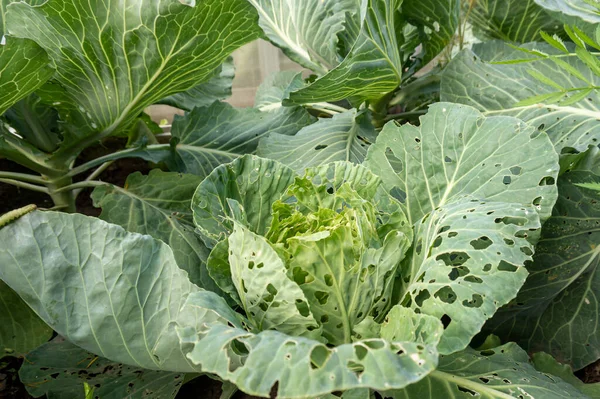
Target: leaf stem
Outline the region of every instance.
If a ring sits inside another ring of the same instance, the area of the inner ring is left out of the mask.
[[[114,161],[108,161],[103,164],[87,177],[85,181],[88,182],[92,181],[99,177],[104,171],[114,163]],[[73,191],[73,195],[77,198],[84,188],[79,188]]]
[[[170,144],[155,144],[142,148],[144,149],[137,148],[133,148],[120,151],[97,158],[72,169],[68,172],[67,176],[72,177],[78,175],[98,166],[102,165],[107,162],[130,157],[137,157],[136,153],[156,151],[164,150],[170,148]]]
[[[314,103],[306,104],[307,107],[315,110],[330,114],[330,115],[334,115],[348,111],[349,110],[345,108],[337,105],[325,102],[320,102],[318,103]]]
[[[0,178],[17,180],[19,181],[33,183],[45,185],[48,181],[43,178],[43,177],[39,175],[35,175],[20,173],[0,171]]]
[[[45,193],[45,194],[49,194],[49,191],[47,187],[44,187],[32,184],[17,180],[12,179],[0,178],[0,182],[8,184],[33,191]]]
[[[54,191],[57,193],[62,193],[68,191],[73,191],[79,189],[92,188],[101,186],[110,185],[110,183],[107,183],[99,181],[84,181],[75,183],[62,187]]]

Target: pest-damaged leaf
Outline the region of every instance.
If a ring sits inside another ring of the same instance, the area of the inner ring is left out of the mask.
[[[582,187],[580,183],[600,183],[600,177],[588,170],[580,169],[563,174],[559,180],[559,199],[552,216],[543,227],[541,239],[537,246],[534,262],[526,266],[530,274],[522,290],[512,303],[500,311],[487,328],[503,338],[514,340],[520,343],[531,352],[540,351],[548,352],[562,362],[570,364],[577,370],[597,360],[600,356],[600,335],[597,330],[598,311],[600,291],[600,280],[598,276],[598,267],[600,263],[600,199],[597,191]]]
[[[478,111],[470,107],[446,103],[432,105],[428,114],[421,118],[421,127],[406,125],[399,127],[390,122],[379,135],[376,143],[370,147],[366,164],[373,172],[381,177],[386,187],[398,196],[405,205],[409,219],[413,224],[431,211],[450,202],[457,196],[470,195],[478,199],[496,202],[518,203],[535,206],[543,221],[549,217],[557,196],[555,181],[558,173],[558,157],[546,135],[535,130],[516,118],[504,117],[485,117]]]
[[[473,51],[465,50],[456,57],[446,68],[442,81],[442,100],[474,106],[488,116],[501,115],[514,116],[532,124],[537,129],[547,133],[559,153],[566,148],[573,148],[579,151],[585,151],[589,145],[598,145],[600,138],[600,125],[597,121],[600,117],[597,106],[600,102],[599,91],[593,87],[600,86],[600,77],[595,75],[577,56],[547,58],[533,57],[499,42],[474,45]],[[538,49],[551,56],[564,55],[561,51],[547,44],[538,44],[521,47],[527,49]],[[552,86],[541,82],[529,71],[533,71],[567,90],[575,90],[566,94]],[[494,64],[494,62],[507,62],[524,59],[530,62],[514,64]],[[531,100],[521,105],[524,100]],[[583,92],[584,96],[577,96]]]
[[[276,160],[299,172],[309,167],[317,166],[338,161],[346,161],[358,164],[364,162],[369,144],[375,142],[376,134],[367,114],[358,113],[355,109],[336,115],[332,118],[321,119],[317,122],[300,130],[294,137],[273,133],[260,141],[257,153],[259,156]]]
[[[154,169],[147,177],[137,172],[129,176],[124,188],[111,185],[97,187],[92,194],[95,206],[103,208],[100,218],[110,223],[119,225],[131,232],[150,235],[165,242],[170,246],[179,267],[188,272],[190,280],[195,284],[206,289],[214,291],[216,287],[207,273],[205,265],[209,252],[195,232],[190,206],[194,192],[202,180],[198,176],[164,172]]]
[[[451,355],[441,357],[439,367],[423,380],[400,391],[382,392],[382,396],[397,399],[464,399],[476,397],[486,399],[531,398],[547,398],[552,399],[575,398],[586,398],[577,389],[559,378],[539,372],[530,364],[528,354],[515,344],[511,343],[490,350],[478,351],[471,349]]]
[[[206,0],[193,3],[176,0],[160,0],[156,1],[132,0],[125,1],[77,0],[69,2],[49,1],[35,7],[21,3],[10,4],[6,15],[7,29],[12,36],[34,40],[48,53],[57,70],[52,84],[46,86],[43,94],[61,113],[61,117],[70,124],[69,137],[75,140],[62,147],[62,152],[66,153],[86,142],[93,131],[106,136],[127,127],[142,111],[145,107],[173,94],[190,89],[211,78],[215,69],[238,47],[258,37],[257,15],[251,5],[245,0]]]
[[[29,352],[50,339],[52,335],[52,331],[16,293],[0,279],[0,358],[7,356],[24,356]]]
[[[139,399],[146,398],[167,399],[174,398],[183,382],[184,374],[147,370],[116,363],[88,352],[65,340],[61,337],[57,337],[52,341],[45,344],[29,354],[19,372],[19,376],[30,394],[35,397],[46,394],[48,398],[79,399],[83,397],[84,382],[94,388],[94,397],[121,399]]]

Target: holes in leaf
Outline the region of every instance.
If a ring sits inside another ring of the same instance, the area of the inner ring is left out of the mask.
[[[447,286],[440,288],[434,295],[435,297],[439,299],[443,302],[448,304],[452,304],[456,301],[457,297],[453,289],[449,286]]]
[[[295,267],[292,272],[294,282],[299,285],[302,285],[311,281],[306,280],[309,275],[309,273],[308,273],[299,267]]]
[[[463,306],[470,308],[478,308],[482,306],[483,302],[483,297],[479,294],[473,294],[471,300],[467,301],[467,300],[462,301]]]
[[[449,325],[450,325],[452,321],[451,317],[446,314],[444,314],[440,319],[444,327],[444,329],[447,329]]]
[[[268,284],[266,290],[267,288],[268,293],[274,296],[276,296],[278,292],[278,291],[272,284]]]
[[[330,287],[333,286],[333,276],[329,274],[326,274],[324,277],[325,284]]]
[[[329,293],[322,291],[316,291],[314,294],[314,295],[317,300],[321,305],[325,305],[328,301],[329,295]]]
[[[504,176],[503,179],[503,184],[508,185],[510,185],[512,182],[512,178],[509,176]]]
[[[511,173],[516,176],[521,175],[521,174],[523,170],[521,167],[517,166],[510,168]]]
[[[308,317],[310,314],[310,310],[308,305],[305,301],[297,299],[295,303],[296,307],[301,315],[304,317]]]
[[[464,252],[453,252],[441,254],[436,257],[436,261],[442,260],[447,266],[461,266],[465,264],[470,258],[468,254]]]
[[[487,272],[491,270],[492,266],[492,265],[488,263],[489,264],[484,265],[483,270],[485,272]]]
[[[262,262],[260,263],[257,265],[256,264],[257,269],[260,269],[264,267],[264,263]]]
[[[514,241],[510,239],[504,238],[505,245],[506,244],[510,246],[512,246],[516,243]]]
[[[327,193],[331,195],[333,195],[335,191],[334,190],[333,186],[331,186],[327,188]]]
[[[526,218],[522,217],[515,217],[507,216],[502,218],[498,218],[494,219],[495,223],[502,223],[506,225],[511,225],[524,226],[528,221]]]
[[[542,197],[536,197],[532,202],[532,203],[539,211],[541,208]]]
[[[249,353],[249,350],[245,344],[241,341],[237,339],[233,339],[228,347],[228,354],[230,358],[234,355],[240,360],[236,361],[229,361],[229,372],[235,372],[238,368],[243,367],[245,363],[246,357]]]
[[[434,241],[432,245],[434,249],[438,247],[442,244],[443,240],[444,239],[440,236],[438,236]]]
[[[523,247],[521,247],[520,250],[521,252],[528,256],[532,256],[533,255],[533,251],[529,247],[525,246]]]
[[[457,386],[457,387],[459,391],[470,395],[474,397],[479,396],[481,395],[477,392],[471,389],[458,385]]]
[[[460,277],[466,276],[470,273],[470,269],[464,266],[459,266],[452,269],[448,276],[451,281],[454,281]]]
[[[498,270],[500,271],[515,272],[518,270],[518,266],[516,266],[507,262],[503,260],[499,263]]]
[[[354,373],[355,373],[359,379],[364,371],[364,366],[361,364],[357,362],[350,360],[347,363],[347,368]]]
[[[365,358],[368,353],[368,349],[365,347],[361,345],[356,345],[355,344],[354,349],[355,354],[358,359],[358,360],[362,360]]]
[[[446,156],[444,160],[446,163],[452,163],[453,161],[450,157]]]
[[[490,380],[487,378],[483,377],[479,377],[479,380],[485,384],[488,384]]]
[[[492,241],[487,236],[483,236],[479,238],[470,242],[470,245],[476,250],[484,250],[488,248],[492,245]]]
[[[385,155],[387,159],[389,164],[394,171],[395,173],[399,174],[403,171],[404,167],[402,161],[395,156],[392,150],[388,147],[385,152]]]
[[[457,236],[458,236],[458,232],[449,232],[448,235],[449,238],[453,238]]]
[[[322,145],[317,145],[314,149],[318,151],[321,150],[325,149],[329,146],[328,145],[324,145],[324,144]]]
[[[548,186],[553,185],[555,184],[555,180],[553,177],[549,176],[542,178],[539,183],[539,186]]]
[[[416,244],[415,250],[418,256],[419,254],[420,256],[422,249],[422,242],[423,242],[422,238],[418,238],[420,239],[417,242],[417,246]]]
[[[416,305],[420,307],[423,305],[424,301],[430,298],[431,296],[428,290],[422,290],[416,295],[415,300]]]
[[[464,280],[468,282],[480,284],[484,282],[483,281],[481,278],[471,275],[464,277]]]
[[[384,348],[385,346],[385,344],[381,341],[376,340],[373,340],[369,341],[364,341],[362,344],[372,350],[379,350]]]
[[[319,369],[324,366],[331,356],[331,352],[323,345],[316,345],[311,351],[309,356],[311,364],[311,369]]]
[[[329,316],[327,315],[322,315],[320,318],[321,323],[324,324],[329,322]]]
[[[254,268],[255,264],[253,261],[250,261],[248,264],[248,269],[252,270]]]

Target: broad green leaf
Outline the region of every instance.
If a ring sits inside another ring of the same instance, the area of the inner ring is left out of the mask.
[[[147,369],[184,372],[199,372],[186,359],[180,348],[175,328],[179,321],[197,330],[205,323],[225,321],[219,310],[182,307],[188,296],[200,290],[188,280],[187,274],[177,266],[172,251],[166,244],[151,237],[127,232],[122,228],[97,219],[80,215],[38,211],[26,215],[0,230],[0,241],[4,243],[0,250],[0,277],[47,323],[61,335],[82,348],[113,361]]]
[[[272,204],[281,197],[284,192],[294,181],[295,173],[289,168],[275,161],[263,159],[253,156],[244,156],[229,164],[223,165],[215,169],[199,186],[192,201],[192,208],[194,221],[207,246],[211,248],[218,242],[226,238],[232,231],[233,223],[228,219],[231,215],[228,199],[236,200],[245,210],[251,231],[260,235],[264,235],[270,226],[272,217],[271,212]]]
[[[325,101],[337,101],[349,98],[358,103],[368,100],[378,100],[398,87],[401,82],[403,62],[399,49],[401,44],[397,35],[398,26],[401,22],[398,13],[402,0],[368,0],[368,5],[360,33],[347,57],[336,67],[307,87],[290,94],[291,102],[301,104]]]
[[[50,61],[45,51],[34,42],[30,40],[13,38],[13,37],[4,38],[0,36],[1,41],[0,46],[0,115],[4,113],[7,109],[22,99],[26,97],[45,83],[54,74],[54,70],[49,64]]]
[[[438,207],[416,224],[414,244],[400,271],[404,278],[400,291],[401,303],[414,309],[420,313],[434,316],[444,322],[445,329],[439,347],[441,353],[448,354],[463,350],[480,330],[487,319],[491,318],[498,309],[514,298],[526,279],[527,273],[524,264],[532,259],[533,247],[527,238],[538,233],[541,226],[538,217],[533,207],[524,207],[518,204],[480,201],[460,198],[451,203]]]
[[[25,356],[33,349],[49,340],[52,335],[52,331],[16,293],[0,279],[0,358],[7,356]]]
[[[578,183],[600,183],[600,177],[588,171],[579,170],[566,173],[559,179],[559,199],[552,216],[544,226],[541,239],[536,248],[534,262],[527,267],[530,274],[518,297],[508,306],[500,311],[487,328],[503,338],[509,338],[520,343],[530,352],[545,351],[556,357],[558,361],[570,364],[577,370],[600,358],[600,335],[597,330],[600,284],[598,273],[600,261],[600,203],[597,191],[579,187]]]
[[[190,206],[195,191],[201,180],[198,176],[164,172],[154,169],[147,177],[138,172],[128,176],[124,189],[113,185],[98,186],[92,194],[95,206],[103,208],[100,218],[110,223],[119,225],[130,232],[149,235],[168,244],[172,250],[178,266],[187,272],[192,283],[215,292],[215,284],[207,273],[205,265],[209,252],[195,232]]]
[[[207,0],[195,2],[172,0],[129,0],[124,3],[116,0],[78,0],[67,2],[51,0],[36,7],[21,3],[14,3],[8,6],[6,16],[8,32],[13,36],[34,40],[47,52],[57,70],[53,84],[47,87],[43,95],[55,104],[63,119],[75,127],[69,131],[75,140],[62,148],[62,154],[71,151],[92,138],[88,137],[93,131],[103,137],[125,128],[140,114],[145,107],[173,94],[190,89],[211,78],[213,71],[238,47],[258,37],[259,33],[254,10],[245,0]]]
[[[228,104],[217,102],[208,107],[197,108],[184,116],[177,116],[172,127],[173,140],[171,145],[174,150],[171,158],[167,158],[167,162],[171,170],[206,177],[219,165],[230,162],[242,155],[255,152],[260,139],[271,133],[286,135],[290,136],[296,133],[302,128],[312,123],[314,119],[303,109],[299,107],[287,107],[267,112],[262,112],[253,108],[237,109]],[[160,146],[160,150],[165,151],[167,146]]]
[[[551,11],[579,18],[588,23],[596,24],[600,23],[600,4],[594,1],[580,0],[533,0],[538,4],[544,8]]]
[[[375,142],[376,134],[368,115],[364,113],[358,113],[354,109],[329,118],[321,119],[317,122],[300,130],[294,137],[273,133],[260,141],[257,153],[259,156],[276,160],[299,172],[309,167],[317,166],[338,161],[346,161],[359,164],[363,162],[366,156],[369,144]]]
[[[241,307],[243,306],[235,284],[232,279],[232,275],[231,266],[229,260],[229,252],[230,252],[228,239],[223,239],[214,246],[210,254],[206,263],[206,267],[209,275],[215,283],[227,296],[223,295],[228,303],[232,305]]]
[[[325,74],[330,69],[338,64],[337,48],[338,40],[338,33],[344,30],[344,24],[347,12],[354,12],[355,1],[351,0],[325,1],[321,0],[247,0],[257,9],[259,16],[259,24],[269,40],[282,49],[287,56],[301,65],[320,74]]]
[[[30,394],[35,397],[46,395],[48,399],[82,399],[84,391],[84,383],[88,383],[94,390],[94,397],[105,399],[139,399],[143,398],[164,399],[174,399],[184,379],[184,375],[175,373],[146,370],[128,366],[99,357],[80,348],[65,340],[60,336],[50,342],[43,345],[28,355],[19,372],[19,376]]]
[[[444,328],[440,320],[432,316],[417,313],[413,310],[396,304],[390,311],[381,327],[381,338],[391,342],[404,341],[415,342],[427,345],[438,345],[442,336]]]
[[[469,14],[469,19],[477,35],[483,39],[497,39],[509,42],[527,43],[534,41],[541,41],[543,31],[552,34],[562,32],[562,23],[556,20],[533,0],[479,0],[472,2],[473,6]]]
[[[45,152],[50,153],[54,151],[61,141],[59,121],[57,111],[42,102],[36,94],[32,94],[16,103],[5,112],[4,118],[13,129],[21,136],[34,146]]]
[[[212,77],[207,81],[187,91],[175,94],[159,101],[160,104],[167,104],[186,111],[191,111],[196,107],[203,107],[210,106],[213,102],[229,98],[232,94],[232,86],[235,75],[235,67],[231,56],[225,62],[214,71]]]
[[[283,100],[288,99],[291,92],[302,88],[305,84],[302,78],[302,73],[294,71],[282,71],[274,74],[268,77],[259,87],[256,94],[255,103],[255,108],[256,108],[262,111],[270,111],[282,107]]]
[[[586,96],[575,103],[553,102],[547,103],[543,99],[532,105],[519,106],[520,102],[534,97],[556,92],[555,88],[542,84],[527,72],[534,70],[567,89],[586,88],[590,86],[600,86],[600,77],[594,75],[586,65],[575,56],[565,57],[556,62],[550,59],[541,59],[521,64],[505,65],[493,64],[489,62],[512,60],[529,56],[498,42],[493,42],[474,46],[474,52],[466,50],[459,54],[446,68],[442,81],[442,100],[475,106],[487,116],[504,115],[517,117],[539,129],[547,133],[559,153],[566,148],[573,148],[579,151],[585,151],[589,145],[597,145],[600,139],[600,124],[596,123],[600,116],[598,106],[600,99],[599,91],[595,89]],[[552,55],[559,55],[563,53],[547,44],[538,44],[534,47]],[[575,91],[568,96],[565,101],[579,93]]]
[[[417,27],[422,43],[423,49],[420,57],[423,65],[427,64],[441,53],[451,41],[454,37],[460,21],[461,5],[461,0],[404,0],[402,7],[402,13],[410,23]]]
[[[542,220],[548,219],[557,196],[555,181],[558,173],[558,158],[547,136],[536,131],[516,118],[506,117],[485,117],[472,107],[446,103],[431,105],[428,114],[421,118],[420,128],[409,125],[398,127],[393,123],[389,123],[380,134],[376,143],[370,147],[366,164],[373,172],[381,177],[385,185],[403,201],[410,221],[414,224],[431,211],[450,202],[456,197],[469,195],[481,200],[535,205]]]
[[[529,362],[529,358],[526,352],[515,344],[511,343],[494,349],[480,352],[470,349],[448,356],[442,356],[438,368],[423,380],[400,391],[382,392],[383,396],[390,397],[394,399],[466,399],[475,397],[485,399],[536,398],[553,399],[576,398],[586,398],[581,392],[559,378],[538,372]]]
[[[319,338],[321,330],[310,311],[306,297],[298,285],[287,276],[287,271],[283,261],[264,237],[255,234],[240,224],[236,223],[232,233],[228,239],[230,251],[229,260],[232,280],[236,287],[243,307],[254,331],[276,330],[291,336],[302,336],[310,338]]]
[[[559,363],[549,354],[542,352],[534,353],[531,359],[534,367],[540,372],[552,375],[560,378],[564,381],[572,385],[584,394],[591,398],[600,398],[600,383],[589,383],[587,384],[573,374],[573,369],[568,365]]]
[[[225,326],[218,326],[210,329],[207,334],[199,334],[191,329],[179,329],[179,335],[184,346],[194,345],[187,358],[206,372],[213,373],[235,384],[247,394],[268,397],[276,384],[276,398],[316,397],[335,391],[344,391],[359,388],[388,389],[401,388],[418,381],[434,370],[437,364],[437,354],[434,347],[408,342],[390,342],[379,339],[366,340],[344,345],[331,349],[319,342],[300,337],[293,337],[274,331],[266,331],[257,335]],[[237,360],[240,353],[247,354],[241,363]],[[194,297],[189,298],[193,303]]]

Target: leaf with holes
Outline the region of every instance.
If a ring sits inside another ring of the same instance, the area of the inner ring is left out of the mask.
[[[366,156],[369,144],[375,141],[376,133],[367,114],[358,112],[354,109],[337,115],[330,119],[321,119],[317,122],[300,130],[296,135],[292,137],[275,133],[271,133],[260,141],[257,152],[259,156],[276,160],[299,172],[307,168],[338,161],[346,161],[359,164],[363,162]]]
[[[506,117],[486,117],[471,107],[446,103],[431,105],[428,114],[421,118],[421,127],[406,125],[399,127],[390,122],[380,134],[375,144],[370,147],[365,164],[375,173],[380,176],[388,189],[404,203],[410,223],[416,223],[431,211],[452,202],[455,198],[466,195],[486,201],[516,203],[535,207],[543,221],[549,217],[557,196],[556,180],[558,172],[558,157],[546,135],[535,130],[516,118]]]
[[[427,377],[421,381],[403,390],[382,392],[382,396],[397,399],[421,398],[426,399],[463,399],[476,397],[484,399],[535,398],[561,399],[566,398],[587,398],[581,392],[571,385],[557,377],[537,371],[529,362],[529,358],[526,352],[511,342],[510,344],[479,352],[471,349],[451,355],[441,357],[439,367]]]
[[[585,168],[579,168],[564,174],[559,180],[559,199],[552,217],[543,227],[541,240],[537,246],[533,264],[527,265],[530,275],[519,295],[510,305],[500,311],[488,327],[502,337],[517,341],[530,351],[546,351],[562,362],[570,364],[577,370],[600,358],[600,335],[597,329],[600,283],[598,278],[600,229],[600,199],[597,191],[582,187],[580,183],[600,183],[600,177]]]
[[[442,78],[442,100],[474,106],[487,116],[507,115],[519,118],[541,131],[546,132],[560,154],[570,148],[580,151],[585,151],[589,145],[597,145],[600,139],[600,125],[596,122],[600,116],[598,109],[600,102],[599,92],[595,87],[600,86],[600,77],[595,75],[584,63],[575,56],[567,56],[550,45],[538,43],[521,47],[527,49],[536,49],[550,55],[564,55],[555,59],[546,59],[532,56],[512,48],[500,41],[474,45],[473,51],[466,50],[459,54],[447,67]],[[528,72],[534,71],[568,90],[574,90],[566,96],[561,96],[562,102],[551,102],[547,96],[558,92],[555,87],[542,83]],[[512,64],[494,64],[498,62],[508,62],[524,59],[531,62]],[[533,98],[533,104],[519,105],[519,102]]]

